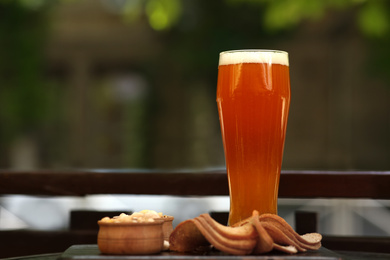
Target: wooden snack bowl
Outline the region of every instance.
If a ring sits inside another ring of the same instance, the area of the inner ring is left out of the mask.
[[[132,255],[137,254],[153,254],[161,252],[163,248],[164,239],[163,230],[164,219],[154,219],[154,222],[143,222],[139,223],[127,222],[122,222],[116,223],[110,222],[98,221],[99,229],[97,242],[100,251],[104,254],[123,255],[128,254]]]
[[[170,241],[169,240],[170,234],[172,233],[173,229],[173,222],[174,218],[173,216],[169,216],[165,215],[161,218],[164,220],[163,227],[163,232],[164,240]]]

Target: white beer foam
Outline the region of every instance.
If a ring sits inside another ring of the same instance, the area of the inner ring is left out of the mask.
[[[239,50],[237,51],[228,51],[220,53],[219,64],[220,65],[238,64],[243,63],[260,63],[279,64],[289,66],[288,53],[283,51],[263,50]]]

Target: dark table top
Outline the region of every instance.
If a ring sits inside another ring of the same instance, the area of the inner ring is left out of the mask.
[[[334,252],[323,247],[316,251],[312,251],[308,252],[290,255],[286,254],[271,254],[255,256],[236,256],[223,254],[219,252],[210,253],[205,255],[188,255],[166,252],[155,255],[140,255],[136,256],[126,255],[119,256],[109,255],[104,255],[100,254],[97,245],[76,245],[69,247],[65,252],[53,254],[47,254],[10,258],[5,258],[9,260],[144,260],[148,259],[153,260],[177,260],[181,259],[186,260],[234,260],[390,260],[390,254],[361,252]]]

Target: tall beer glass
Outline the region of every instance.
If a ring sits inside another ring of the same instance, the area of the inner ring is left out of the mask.
[[[260,214],[265,213],[277,214],[277,200],[286,129],[290,102],[290,87],[288,53],[283,51],[263,50],[239,50],[220,53],[218,74],[217,101],[229,183],[230,203],[229,226],[252,215],[253,210],[257,210]]]

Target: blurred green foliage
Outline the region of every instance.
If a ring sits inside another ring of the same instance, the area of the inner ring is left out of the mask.
[[[44,80],[42,76],[45,41],[47,36],[47,15],[51,6],[55,5],[57,1],[49,0],[0,0],[0,100],[2,107],[0,111],[0,120],[10,124],[7,128],[10,132],[14,132],[18,129],[24,131],[49,114],[47,91]],[[390,5],[388,0],[324,0],[320,1],[306,0],[225,0],[225,5],[217,7],[221,9],[248,6],[258,11],[258,19],[253,20],[259,24],[258,31],[263,30],[273,33],[291,30],[297,27],[301,22],[320,19],[330,10],[342,11],[349,8],[357,8],[356,25],[364,36],[375,39],[379,49],[382,41],[387,46],[390,27]],[[147,16],[150,26],[157,31],[168,31],[180,26],[188,18],[183,9],[183,5],[188,4],[185,0],[126,0],[114,2],[119,3],[119,10],[126,21],[134,21],[145,15]],[[223,27],[219,33],[217,29],[218,23],[207,20],[202,29],[207,29],[207,25],[214,28],[213,33],[223,34]],[[214,4],[207,1],[191,1],[194,7],[203,8]],[[241,19],[247,21],[245,16]],[[228,20],[228,24],[232,25]]]
[[[363,34],[372,37],[383,37],[389,33],[390,25],[390,19],[389,6],[388,1],[375,0],[371,0],[366,3],[363,7],[359,13],[358,19],[358,23],[359,27]]]
[[[163,61],[172,58],[191,62],[172,63],[183,77],[196,77],[201,74],[215,80],[215,74],[207,75],[211,71],[215,71],[215,57],[208,57],[211,49],[213,53],[218,53],[223,42],[225,48],[239,46],[246,48],[261,38],[263,42],[275,37],[279,37],[292,32],[305,22],[318,21],[330,13],[354,10],[356,27],[372,46],[371,71],[390,80],[390,52],[388,48],[390,44],[390,1],[382,0],[224,0],[217,1],[199,0],[125,0],[121,1],[101,0],[99,2],[117,6],[116,10],[122,15],[124,21],[130,23],[146,18],[151,28],[161,35],[160,39],[169,49],[169,53],[163,53],[168,57],[156,57],[164,64],[154,64],[154,66],[166,66]],[[61,1],[69,2],[73,0],[0,0],[0,122],[7,122],[0,129],[0,142],[4,144],[16,136],[39,132],[44,124],[49,124],[53,118],[52,109],[54,105],[53,90],[45,76],[45,45],[49,35],[49,16],[51,8]],[[197,51],[206,48],[209,52]],[[254,35],[250,40],[246,35]]]
[[[47,119],[50,97],[48,90],[45,86],[45,81],[43,75],[44,49],[47,32],[46,27],[47,22],[43,5],[38,7],[32,3],[35,1],[13,1],[2,0],[0,3],[0,111],[0,120],[8,125],[0,127],[0,137],[2,142],[6,141],[19,134],[24,134],[36,130],[36,128],[43,120]]]
[[[358,8],[359,10],[356,20],[357,25],[363,34],[367,36],[381,37],[389,32],[390,14],[388,1],[384,0],[321,0],[319,1],[307,0],[225,0],[226,6],[230,6],[247,5],[261,7],[264,9],[264,13],[259,13],[259,18],[257,22],[263,24],[265,29],[269,31],[289,30],[300,24],[300,22],[307,20],[317,20],[323,18],[327,11],[331,10],[342,11],[348,8]],[[148,17],[151,27],[156,30],[167,30],[175,26],[180,22],[180,18],[184,19],[182,9],[185,0],[129,0],[124,2],[122,9],[123,16],[131,21],[141,16],[143,8]]]

